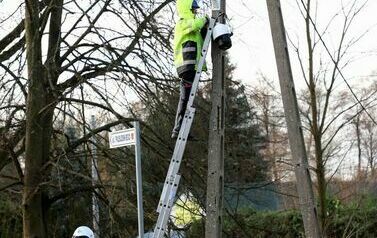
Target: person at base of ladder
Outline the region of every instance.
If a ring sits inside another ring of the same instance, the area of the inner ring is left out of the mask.
[[[174,62],[178,75],[181,80],[180,85],[180,97],[177,109],[175,123],[171,138],[177,139],[186,109],[191,89],[195,76],[198,62],[200,58],[203,45],[203,39],[206,34],[206,26],[209,20],[208,17],[196,17],[196,12],[199,6],[196,0],[177,0],[177,10],[179,19],[175,27],[174,40]]]

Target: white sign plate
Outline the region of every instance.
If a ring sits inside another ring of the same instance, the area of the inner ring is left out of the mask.
[[[135,128],[130,128],[132,129],[128,129],[111,132],[109,134],[109,140],[110,148],[115,148],[127,146],[131,145],[135,145],[136,141],[136,132]]]

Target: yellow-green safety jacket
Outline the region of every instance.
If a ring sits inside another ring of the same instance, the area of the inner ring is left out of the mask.
[[[175,27],[174,42],[174,62],[177,72],[179,76],[184,72],[197,69],[197,64],[199,61],[203,44],[203,39],[201,35],[200,31],[206,23],[206,18],[204,17],[196,18],[194,14],[191,10],[193,0],[177,0],[177,10],[179,19]]]

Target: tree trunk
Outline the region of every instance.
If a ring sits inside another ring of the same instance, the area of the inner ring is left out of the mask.
[[[309,85],[310,101],[311,113],[312,117],[311,132],[313,136],[315,149],[316,171],[318,187],[318,191],[320,216],[320,222],[324,236],[326,233],[325,227],[327,210],[326,197],[327,197],[326,190],[325,168],[323,159],[322,144],[322,128],[319,124],[319,118],[317,104],[317,93],[313,70],[314,66],[313,62],[314,60],[314,55],[313,51],[314,49],[310,33],[310,7],[311,1],[309,0],[307,2],[307,14],[305,19],[306,25],[306,35],[309,59],[308,72]]]
[[[360,123],[360,115],[358,115],[354,123],[356,128],[357,145],[358,155],[358,164],[357,177],[360,178],[361,178],[361,159],[362,161],[361,154],[361,140]]]
[[[327,187],[325,175],[325,169],[322,152],[321,143],[321,139],[315,139],[315,144],[316,150],[315,148],[316,166],[316,171],[318,187],[318,191],[320,216],[320,223],[322,227],[324,234],[326,233],[326,229],[325,227],[326,223],[327,209],[327,204],[326,200],[327,194]]]
[[[42,238],[47,237],[47,228],[46,224],[47,218],[47,209],[46,205],[47,193],[42,184],[48,178],[47,164],[49,157],[50,145],[52,130],[54,108],[56,104],[52,93],[53,85],[56,84],[57,77],[55,63],[56,57],[59,53],[58,49],[60,34],[56,32],[57,20],[59,23],[61,18],[55,16],[61,16],[61,8],[62,0],[54,1],[51,11],[49,48],[47,58],[47,63],[46,68],[42,63],[41,38],[42,33],[41,24],[42,20],[39,17],[39,4],[38,0],[27,0],[25,13],[26,45],[29,87],[28,88],[26,123],[25,162],[25,170],[23,200],[23,229],[25,238]],[[60,23],[58,28],[60,30]]]

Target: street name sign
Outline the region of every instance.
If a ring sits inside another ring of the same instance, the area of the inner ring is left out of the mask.
[[[131,128],[129,129],[122,130],[111,132],[109,134],[109,142],[110,148],[115,148],[127,146],[131,145],[135,145],[136,141],[136,132],[135,128]]]

